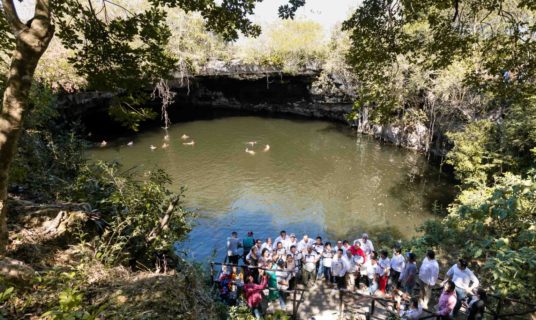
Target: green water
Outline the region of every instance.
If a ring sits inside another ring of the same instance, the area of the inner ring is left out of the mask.
[[[254,117],[228,117],[218,119],[187,122],[173,125],[167,132],[169,148],[161,149],[166,133],[162,128],[108,143],[107,147],[94,149],[91,156],[95,159],[118,160],[128,167],[137,166],[141,169],[163,168],[173,177],[176,189],[182,184],[188,187],[184,206],[197,212],[196,225],[184,246],[191,251],[191,257],[204,260],[216,248],[218,257],[224,255],[225,238],[234,229],[243,237],[248,230],[254,231],[256,237],[276,236],[281,228],[297,234],[321,235],[325,238],[354,240],[363,230],[371,233],[396,231],[404,237],[414,236],[416,227],[424,221],[436,217],[432,213],[434,205],[449,203],[452,188],[447,179],[440,177],[437,169],[430,166],[422,155],[381,143],[369,137],[358,135],[346,126],[322,121],[277,119]],[[245,152],[247,141],[258,141],[254,148],[255,156]],[[186,146],[180,138],[185,133],[195,141],[195,146]],[[270,145],[269,152],[262,152],[266,144]],[[131,140],[134,144],[127,147],[126,142]],[[149,145],[153,145],[158,148],[152,151]]]

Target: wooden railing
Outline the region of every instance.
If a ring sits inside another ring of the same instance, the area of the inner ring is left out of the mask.
[[[492,317],[493,320],[504,319],[511,319],[515,317],[520,317],[535,313],[536,313],[536,304],[527,302],[512,298],[504,297],[493,295],[488,295],[488,304],[484,312]],[[384,306],[386,311],[392,314],[397,314],[395,308],[397,301],[394,299],[369,295],[358,292],[354,292],[346,290],[341,290],[341,294],[340,298],[342,304],[343,295],[342,293],[371,299],[369,310],[366,314],[367,320],[373,316],[376,308],[376,303],[380,303]],[[521,311],[513,312],[501,313],[505,304],[515,304],[529,307]],[[421,309],[428,315],[424,315],[419,318],[420,320],[436,318],[436,319],[440,319],[440,317],[433,314],[433,311],[426,309]],[[490,308],[490,298],[495,299],[497,304],[494,308]],[[441,291],[442,287],[437,287],[432,289],[435,291]],[[389,306],[390,303],[394,306]]]

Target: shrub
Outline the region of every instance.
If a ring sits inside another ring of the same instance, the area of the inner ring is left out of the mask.
[[[132,169],[121,171],[121,166],[117,163],[99,162],[85,166],[75,182],[71,190],[72,200],[90,203],[92,207],[100,211],[107,225],[102,235],[94,240],[97,256],[102,261],[109,264],[124,263],[128,261],[132,263],[152,261],[156,253],[171,250],[174,242],[182,240],[190,230],[188,219],[192,215],[181,207],[181,200],[183,196],[184,188],[180,189],[178,193],[171,192],[166,186],[171,182],[169,175],[162,170],[157,169],[141,174]]]

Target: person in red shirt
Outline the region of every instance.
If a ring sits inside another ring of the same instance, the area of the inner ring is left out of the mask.
[[[366,260],[366,255],[360,246],[360,243],[357,239],[353,244],[348,250],[352,255],[357,267],[356,277],[355,282],[358,289],[359,289],[361,276],[361,266],[365,264]]]
[[[247,304],[251,309],[254,315],[258,319],[262,319],[261,308],[261,304],[263,297],[262,291],[267,287],[268,281],[268,277],[264,273],[264,269],[259,269],[259,275],[261,280],[260,284],[256,284],[252,275],[248,276],[247,281],[243,288]]]

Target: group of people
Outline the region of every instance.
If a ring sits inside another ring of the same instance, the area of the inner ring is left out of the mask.
[[[300,283],[307,288],[315,288],[318,280],[323,280],[329,286],[337,290],[355,291],[364,286],[370,295],[390,295],[399,297],[403,295],[410,298],[410,304],[400,307],[400,315],[406,319],[419,319],[423,308],[428,308],[433,286],[439,281],[439,267],[433,251],[429,251],[418,269],[416,255],[410,251],[403,255],[401,247],[396,245],[391,253],[386,250],[376,251],[372,242],[366,233],[351,243],[347,241],[326,242],[318,235],[314,240],[305,235],[299,240],[293,232],[289,235],[282,230],[277,238],[255,239],[251,230],[244,239],[239,239],[237,233],[233,232],[227,240],[227,262],[232,265],[231,271],[223,265],[219,278],[222,296],[227,302],[234,303],[239,294],[243,293],[245,300],[255,316],[259,318],[262,313],[261,303],[265,300],[278,300],[282,308],[286,308],[286,297],[288,290],[293,290]],[[457,315],[466,297],[472,297],[467,306],[469,319],[482,319],[487,294],[481,289],[477,289],[480,283],[473,272],[467,268],[467,261],[462,259],[446,273],[447,278],[443,282],[444,290],[437,305],[436,314],[445,319]],[[238,265],[241,259],[246,266],[239,272]],[[419,286],[418,298],[413,296],[417,282]],[[263,294],[268,289],[268,295]]]

